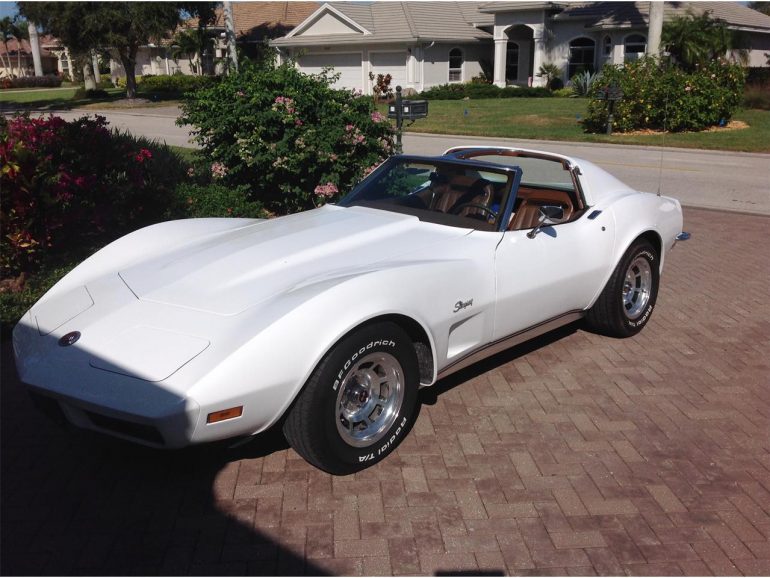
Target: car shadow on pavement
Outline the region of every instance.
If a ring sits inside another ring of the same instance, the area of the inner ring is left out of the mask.
[[[0,495],[2,507],[0,533],[2,553],[0,568],[1,575],[302,575],[329,575],[326,571],[307,561],[302,551],[295,552],[280,544],[278,540],[255,527],[254,518],[260,514],[256,498],[237,500],[221,485],[231,462],[270,455],[287,447],[279,430],[267,432],[255,443],[231,450],[220,443],[174,451],[153,450],[72,428],[64,429],[37,412],[16,375],[10,343],[2,343],[2,387],[0,393]],[[272,514],[276,536],[280,533],[281,507],[274,502]]]
[[[171,451],[155,450],[72,427],[59,426],[37,411],[15,372],[11,343],[5,342],[1,348],[0,431],[1,575],[330,575],[327,571],[306,558],[302,542],[292,541],[291,528],[284,528],[280,494],[258,494],[268,486],[281,485],[285,472],[260,472],[266,462],[289,448],[278,426],[235,448],[221,442]],[[477,376],[575,332],[580,324],[572,324],[489,358],[452,375],[419,393],[422,404],[435,404],[438,396]],[[250,483],[240,478],[245,470],[255,490],[254,496],[235,496],[236,478],[239,490]],[[440,575],[455,575],[455,571],[446,568]],[[297,543],[296,552],[284,544]]]

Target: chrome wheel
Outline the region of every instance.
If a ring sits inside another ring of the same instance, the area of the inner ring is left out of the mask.
[[[346,443],[354,447],[368,446],[380,440],[395,422],[404,399],[405,384],[403,367],[394,356],[384,352],[376,352],[365,356],[355,362],[348,371],[339,387],[336,404],[336,423],[339,434]]]
[[[641,256],[637,256],[626,271],[622,292],[623,300],[623,305],[626,317],[630,320],[635,320],[642,315],[645,310],[650,299],[653,283],[652,269],[648,260]]]

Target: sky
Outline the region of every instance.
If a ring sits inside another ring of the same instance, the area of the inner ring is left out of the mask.
[[[8,2],[0,1],[0,18],[7,16],[12,17],[17,14],[16,2]]]

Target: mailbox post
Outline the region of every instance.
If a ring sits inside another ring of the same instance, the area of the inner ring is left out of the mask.
[[[428,113],[428,100],[404,100],[402,97],[402,88],[400,85],[395,88],[396,95],[394,103],[389,105],[388,112],[388,118],[396,119],[396,126],[397,130],[396,139],[396,152],[401,155],[402,149],[402,129],[404,120],[414,121],[419,118],[427,117]]]
[[[597,96],[600,100],[604,100],[607,102],[608,110],[608,117],[606,130],[606,134],[611,136],[614,117],[613,115],[615,102],[623,98],[623,91],[617,84],[613,83],[613,84],[602,87],[597,91]]]

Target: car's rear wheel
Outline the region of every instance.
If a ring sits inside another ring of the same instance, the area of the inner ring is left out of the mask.
[[[289,413],[283,427],[284,434],[292,447],[310,463],[332,474],[348,474],[365,468],[383,459],[397,447],[411,426],[416,403],[419,378],[418,362],[410,338],[400,327],[389,321],[363,327],[344,338],[330,351],[314,371]]]
[[[616,337],[629,337],[639,332],[648,322],[656,302],[659,283],[659,256],[650,242],[644,239],[637,239],[624,254],[594,306],[588,311],[587,320],[590,327],[597,332]]]

